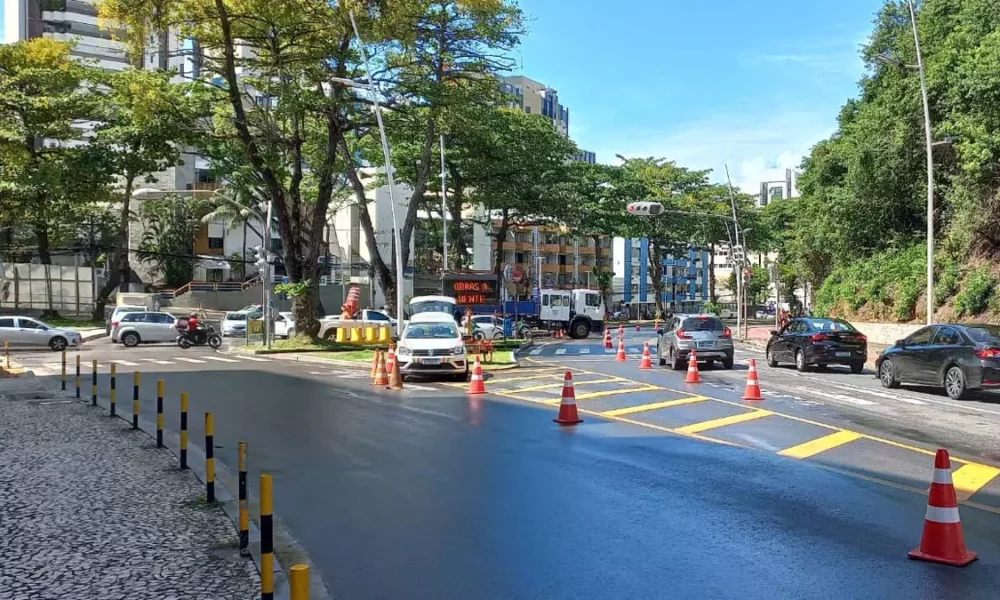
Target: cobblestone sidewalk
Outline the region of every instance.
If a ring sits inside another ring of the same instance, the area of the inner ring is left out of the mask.
[[[253,562],[238,556],[238,536],[221,508],[204,505],[204,490],[192,474],[179,471],[176,457],[167,450],[158,450],[147,435],[131,431],[125,422],[81,403],[58,398],[47,400],[20,400],[5,396],[0,388],[0,600],[133,599],[179,600],[254,599],[260,583]]]

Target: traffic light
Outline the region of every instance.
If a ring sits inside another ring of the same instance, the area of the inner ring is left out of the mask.
[[[269,270],[266,253],[261,245],[258,245],[253,248],[254,255],[257,257],[254,263],[259,273],[264,274]]]
[[[657,216],[663,213],[664,209],[661,203],[651,202],[631,202],[627,207],[629,214],[636,216]]]

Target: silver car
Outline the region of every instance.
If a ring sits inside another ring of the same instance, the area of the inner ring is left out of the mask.
[[[173,315],[163,312],[145,311],[141,312],[131,312],[123,315],[112,331],[112,338],[117,340],[127,347],[135,347],[140,343],[163,342],[174,342],[178,334],[176,327],[176,319]]]
[[[0,317],[0,348],[6,341],[12,348],[29,347],[48,347],[54,351],[60,351],[70,347],[78,347],[82,342],[82,337],[78,332],[67,329],[54,328],[36,319],[18,316],[11,317]]]
[[[691,352],[696,351],[698,361],[706,363],[707,368],[713,366],[716,360],[720,361],[725,369],[732,369],[734,362],[734,348],[731,331],[717,316],[708,314],[676,315],[669,320],[662,329],[658,330],[657,353],[659,365],[665,365],[669,363],[674,370],[685,368]]]

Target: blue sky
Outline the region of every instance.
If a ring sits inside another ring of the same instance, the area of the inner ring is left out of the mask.
[[[594,0],[519,0],[527,18],[528,32],[516,54],[523,74],[558,89],[561,102],[571,109],[570,136],[583,148],[597,152],[598,162],[615,163],[615,155],[665,157],[692,168],[715,168],[714,180],[724,179],[723,167],[727,162],[735,183],[752,192],[761,180],[783,179],[784,167],[797,166],[810,147],[833,132],[841,104],[856,93],[863,67],[858,53],[869,35],[882,0],[772,0],[768,3],[744,0],[623,0],[616,3]]]

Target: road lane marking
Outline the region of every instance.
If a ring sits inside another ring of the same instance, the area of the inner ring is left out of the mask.
[[[868,406],[876,404],[875,402],[841,394],[833,394],[824,392],[810,388],[802,387],[798,387],[797,389],[802,392],[808,393],[853,404],[860,406]]]
[[[675,430],[679,433],[686,434],[692,434],[753,420],[769,416],[774,414],[766,410],[756,410],[731,416],[692,424]]]
[[[561,380],[560,382],[533,386],[522,388],[514,388],[506,390],[517,393],[522,393],[562,387],[565,383]],[[576,386],[587,384],[594,384],[617,383],[622,382],[631,383],[631,381],[618,377],[612,377],[610,378],[586,381],[573,381]],[[577,400],[581,397],[577,395]]]
[[[203,364],[207,361],[202,360],[183,357],[175,357],[175,360],[177,360],[189,363],[199,364]]]
[[[155,364],[160,365],[171,365],[176,363],[168,361],[156,359],[144,358],[140,360],[142,360],[146,362]]]
[[[269,359],[262,358],[251,356],[239,356],[240,359],[249,361],[258,362],[271,362],[271,360]]]
[[[583,355],[586,354],[590,354],[590,349],[588,348],[582,348],[579,350],[579,354]]]
[[[636,388],[617,390],[603,391],[580,394],[576,394],[576,401],[584,400],[615,395],[651,391],[657,391],[665,389],[661,387],[652,385],[644,385],[644,386]],[[551,403],[558,404],[561,400],[557,399]],[[625,380],[630,382],[630,380]]]
[[[565,355],[567,350],[564,348],[558,348],[560,349],[556,349],[554,352],[555,355]]]
[[[959,500],[966,500],[981,489],[1000,474],[1000,469],[991,466],[973,463],[967,463],[952,473],[952,477],[956,492]]]
[[[826,451],[854,441],[863,437],[861,434],[851,431],[844,430],[820,437],[798,445],[790,447],[778,452],[779,455],[794,458],[803,459],[811,457]]]
[[[530,357],[531,356],[535,356],[539,355],[543,352],[544,348],[536,348],[529,352]]]
[[[488,381],[492,384],[502,383],[512,381],[523,381],[543,379],[552,379],[557,378],[562,380],[564,377],[563,369],[558,369],[559,373],[551,373],[540,375],[536,375],[525,377],[515,377],[489,378]]]
[[[677,406],[697,403],[709,400],[709,398],[702,396],[692,396],[692,397],[675,400],[646,404],[601,412],[600,415],[606,417],[616,417]]]
[[[438,391],[436,388],[425,386],[418,385],[410,383],[406,383],[403,389],[407,389],[421,391]]]
[[[113,360],[109,362],[111,362],[119,365],[126,366],[137,366],[140,364],[139,363],[123,360]],[[61,365],[58,367],[61,368]]]
[[[236,363],[241,362],[238,360],[221,357],[215,356],[204,356],[205,359],[210,360],[229,363]]]
[[[915,399],[899,395],[883,392],[876,390],[871,390],[854,386],[844,385],[834,385],[833,387],[850,391],[864,393],[877,397],[898,401],[914,405],[926,405],[925,402]]]

